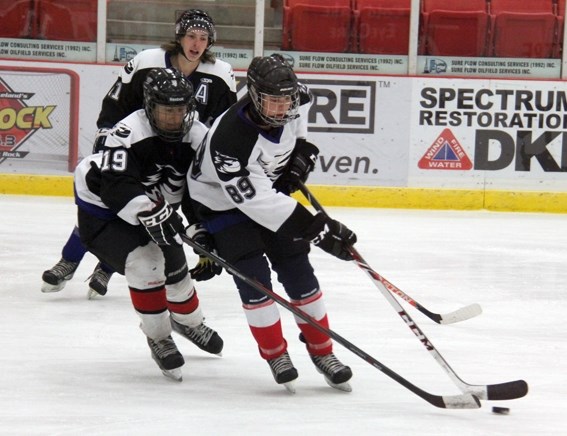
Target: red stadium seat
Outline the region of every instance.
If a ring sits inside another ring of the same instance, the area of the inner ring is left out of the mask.
[[[553,11],[553,0],[491,0],[492,32],[492,56],[502,57],[553,58],[557,34],[556,30],[557,18]]]
[[[354,7],[355,29],[354,33],[358,39],[358,51],[362,53],[404,55],[408,54],[410,28],[410,18],[411,0],[355,0]]]
[[[36,0],[36,11],[39,22],[38,27],[38,37],[43,39],[67,41],[96,42],[97,26],[97,0]]]
[[[284,4],[283,30],[282,35],[282,49],[289,50],[326,52],[346,52],[350,48],[352,12],[349,0],[287,0]]]
[[[428,55],[449,56],[468,56],[473,57],[486,55],[489,29],[489,17],[486,0],[423,0],[422,9],[423,33],[424,37],[421,52]]]
[[[34,27],[32,21],[33,4],[31,0],[2,0],[0,3],[0,37],[9,38],[26,38],[33,37]]]

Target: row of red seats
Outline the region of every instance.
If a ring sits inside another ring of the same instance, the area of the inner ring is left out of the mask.
[[[559,56],[561,44],[565,4],[564,0],[422,0],[420,14],[420,34],[419,53],[426,55],[451,56],[482,56],[550,58]],[[284,0],[284,15],[282,49],[287,50],[331,52],[353,52],[383,54],[407,54],[409,45],[411,0]]]
[[[0,0],[0,37],[11,38],[22,38],[43,39],[65,41],[71,41],[92,42],[96,41],[97,17],[97,0]]]
[[[550,58],[559,57],[562,38],[562,33],[565,1],[555,0],[423,0],[421,13],[423,34],[420,52],[424,54],[454,56],[483,56],[506,57]]]

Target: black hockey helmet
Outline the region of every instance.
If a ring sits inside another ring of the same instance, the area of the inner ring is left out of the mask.
[[[254,111],[253,116],[260,119],[264,123],[270,126],[277,127],[281,126],[298,117],[299,101],[299,86],[297,78],[292,68],[280,54],[273,54],[266,57],[255,57],[252,61],[248,69],[247,76],[247,88],[252,102]],[[270,99],[285,97],[289,99],[289,108],[285,114],[280,116],[270,116],[266,114]]]
[[[191,9],[183,12],[177,20],[175,26],[175,30],[176,40],[178,40],[185,35],[191,29],[197,29],[205,31],[208,33],[208,49],[216,42],[216,32],[214,22],[211,16],[206,11],[198,9]]]
[[[144,106],[146,114],[153,129],[159,137],[169,142],[173,142],[181,140],[189,131],[193,123],[195,107],[194,92],[192,84],[177,70],[166,68],[153,68],[148,74],[143,85],[144,97]],[[159,125],[156,115],[156,107],[158,106],[181,107],[185,107],[185,113],[183,119],[178,128],[172,129],[165,128]]]

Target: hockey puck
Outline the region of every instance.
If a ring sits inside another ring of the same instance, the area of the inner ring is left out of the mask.
[[[492,413],[497,414],[504,415],[508,415],[510,411],[510,409],[509,408],[501,407],[492,407]]]

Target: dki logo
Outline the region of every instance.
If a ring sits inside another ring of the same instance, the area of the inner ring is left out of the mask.
[[[497,130],[479,130],[476,132],[474,166],[475,170],[487,170],[492,171],[504,169],[513,163],[515,171],[531,171],[531,158],[535,158],[544,172],[567,172],[567,132],[546,131],[535,137],[532,131],[517,130],[515,137],[505,132]],[[551,153],[550,148],[558,155],[557,149],[560,143],[560,157],[557,161]]]

